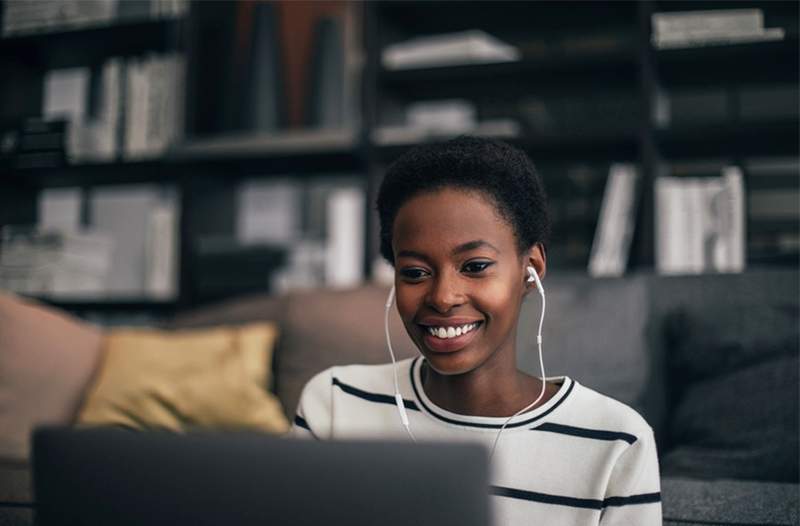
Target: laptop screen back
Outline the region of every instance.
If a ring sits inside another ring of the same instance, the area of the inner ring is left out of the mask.
[[[223,525],[321,525],[440,526],[448,524],[483,526],[489,524],[486,452],[478,446],[387,442],[322,442],[288,439],[252,434],[203,433],[183,435],[154,432],[146,433],[107,428],[83,429],[49,428],[36,431],[33,446],[34,485],[38,522],[41,526],[62,525]]]

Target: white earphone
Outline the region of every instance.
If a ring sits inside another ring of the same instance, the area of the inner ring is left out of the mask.
[[[542,299],[542,308],[537,335],[537,342],[541,376],[542,388],[538,397],[530,404],[509,417],[498,432],[492,446],[489,458],[493,456],[502,432],[513,418],[535,406],[544,396],[546,385],[546,381],[542,355],[542,329],[546,303],[545,294],[539,277],[534,267],[530,266],[525,267],[529,275],[526,281],[530,283],[534,283]],[[387,345],[393,365],[395,400],[402,424],[412,440],[416,442],[416,438],[411,430],[407,413],[400,393],[396,359],[391,343],[389,328],[389,314],[395,295],[395,286],[391,287],[385,306],[384,326]]]

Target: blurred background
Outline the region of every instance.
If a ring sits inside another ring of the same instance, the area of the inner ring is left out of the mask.
[[[384,172],[393,160],[413,146],[467,134],[499,138],[526,150],[544,179],[555,227],[548,253],[544,361],[549,375],[565,375],[635,408],[653,428],[658,443],[665,524],[798,524],[799,438],[800,111],[798,1],[627,2],[256,0],[0,0],[0,524],[32,524],[38,498],[31,493],[30,432],[38,425],[100,424],[145,429],[246,429],[280,434],[290,427],[304,384],[330,366],[387,362],[382,309],[393,272],[380,258],[374,201]],[[532,293],[523,306],[517,343],[519,368],[539,376],[535,333],[542,300]],[[418,354],[394,311],[389,329],[399,359]]]
[[[596,277],[621,276],[634,272],[665,274],[735,273],[765,267],[797,268],[800,251],[800,163],[798,159],[798,2],[438,2],[107,0],[0,1],[0,288],[32,296],[104,324],[152,322],[181,310],[246,293],[273,293],[320,287],[345,288],[390,279],[391,271],[379,258],[374,196],[387,165],[410,146],[465,134],[497,137],[523,148],[537,165],[549,194],[555,232],[548,251],[549,273],[578,273]]]

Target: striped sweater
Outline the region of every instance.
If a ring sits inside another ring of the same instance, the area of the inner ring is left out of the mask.
[[[558,392],[544,404],[511,420],[501,435],[491,466],[491,494],[495,526],[514,525],[627,525],[644,526],[661,524],[659,468],[653,431],[644,419],[631,408],[580,384],[568,376],[547,378],[560,386]],[[318,374],[305,386],[298,408],[292,432],[295,436],[322,439],[374,438],[396,439],[408,438],[395,405],[392,365],[333,367]],[[400,390],[406,406],[412,431],[418,440],[477,441],[490,448],[498,431],[507,418],[470,416],[453,413],[435,405],[423,391],[420,373],[423,357],[398,362]]]

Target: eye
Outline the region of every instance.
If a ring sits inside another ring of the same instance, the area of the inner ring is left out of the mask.
[[[405,280],[410,281],[420,281],[430,274],[424,269],[419,267],[400,268],[400,274]]]
[[[462,267],[462,271],[471,274],[479,274],[485,271],[489,267],[494,263],[490,261],[481,260],[479,261],[469,261]]]

